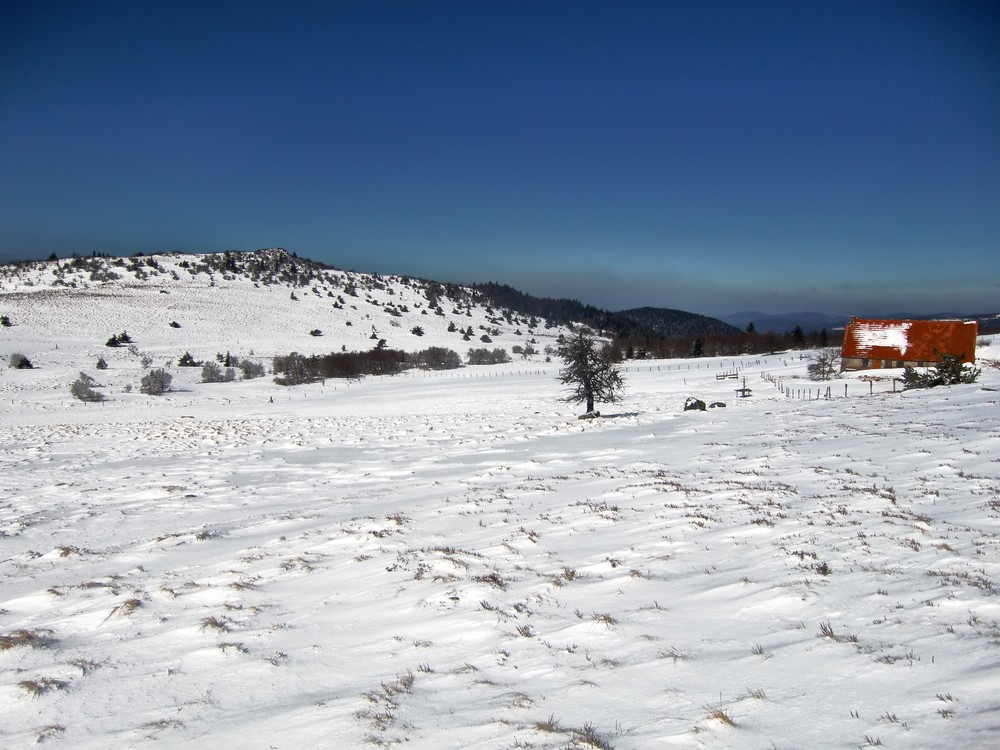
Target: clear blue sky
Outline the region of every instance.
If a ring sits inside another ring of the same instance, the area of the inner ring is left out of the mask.
[[[538,295],[572,297],[613,310],[652,304],[717,315],[742,310],[855,313],[1000,311],[1000,9],[996,2],[834,2],[743,0],[576,2],[466,0],[319,2],[46,2],[7,0],[0,11],[0,261],[76,253],[203,252],[276,246],[344,268],[460,282],[499,281]]]

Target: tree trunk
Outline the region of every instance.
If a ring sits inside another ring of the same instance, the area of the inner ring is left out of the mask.
[[[588,393],[586,400],[586,410],[588,414],[594,411],[594,398],[593,394]]]

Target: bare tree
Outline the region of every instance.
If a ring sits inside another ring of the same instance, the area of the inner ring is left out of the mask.
[[[581,330],[572,338],[565,340],[557,350],[565,365],[559,372],[559,382],[570,387],[570,393],[563,399],[570,403],[585,403],[588,414],[594,412],[595,402],[614,403],[620,399],[624,386],[624,381],[614,360],[613,348],[607,345],[598,346],[598,342]]]
[[[826,348],[828,349],[820,349],[811,359],[810,363],[807,367],[807,371],[810,379],[816,381],[825,381],[833,379],[839,374],[840,368],[840,354],[838,349]]]

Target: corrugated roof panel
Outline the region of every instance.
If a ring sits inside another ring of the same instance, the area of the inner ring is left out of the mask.
[[[963,362],[975,362],[975,347],[978,328],[975,321],[946,320],[926,321],[862,319],[854,319],[847,325],[842,352],[843,357],[877,360],[894,360],[910,362],[937,362],[941,353],[959,356]]]

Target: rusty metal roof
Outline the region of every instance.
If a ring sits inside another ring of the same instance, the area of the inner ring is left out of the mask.
[[[946,320],[894,320],[853,318],[846,328],[842,350],[842,357],[878,360],[921,361],[938,362],[941,354],[957,355],[962,362],[975,362],[975,349],[978,329],[976,321]]]

